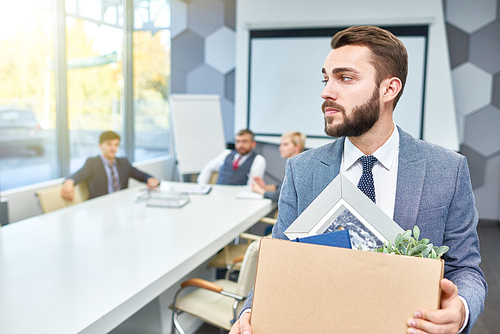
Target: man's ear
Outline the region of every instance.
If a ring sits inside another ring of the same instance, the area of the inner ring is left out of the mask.
[[[254,140],[252,140],[252,149],[255,149],[257,145],[257,142]]]
[[[396,77],[394,77],[383,80],[380,87],[382,96],[381,97],[383,103],[388,103],[394,100],[402,89],[402,83],[400,79]]]

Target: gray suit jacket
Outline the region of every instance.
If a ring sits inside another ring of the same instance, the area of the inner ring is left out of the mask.
[[[398,127],[400,137],[399,164],[394,215],[393,219],[405,230],[412,229],[416,223],[421,231],[421,238],[427,238],[436,246],[446,245],[450,248],[443,258],[445,262],[445,276],[457,285],[460,295],[467,300],[470,311],[469,324],[463,333],[468,333],[482,311],[487,291],[487,285],[479,265],[480,261],[479,244],[476,228],[478,220],[466,159],[461,155],[438,146],[415,139]],[[278,207],[279,211],[278,221],[273,230],[273,238],[287,239],[284,232],[288,227],[312,202],[331,181],[339,174],[345,138],[341,137],[333,143],[303,153],[288,160]],[[245,308],[251,306],[252,291],[247,301]]]

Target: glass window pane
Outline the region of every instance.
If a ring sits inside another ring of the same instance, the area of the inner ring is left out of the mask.
[[[136,29],[133,35],[134,84],[134,115],[135,137],[135,160],[139,161],[169,154],[169,142],[170,120],[168,103],[170,75],[170,32],[163,26],[170,23],[164,20],[165,13],[169,14],[169,8],[165,1],[153,1],[149,2],[137,1],[135,5],[136,9],[135,17],[141,16],[144,21],[135,23]],[[144,7],[139,7],[139,3]]]
[[[112,130],[123,136],[123,89],[122,56],[123,30],[106,24],[99,24],[79,18],[67,17],[66,23],[68,68],[67,72],[68,84],[68,112],[70,147],[70,173],[80,169],[88,157],[99,155],[98,140],[101,131]],[[123,156],[124,152],[121,148],[117,156]],[[95,9],[101,11],[98,5]]]
[[[55,96],[53,16],[50,10],[50,0],[40,1],[19,2],[13,1],[3,3],[0,13],[0,79],[0,139],[0,182],[1,190],[5,190],[50,180],[58,177],[55,122],[56,118]]]

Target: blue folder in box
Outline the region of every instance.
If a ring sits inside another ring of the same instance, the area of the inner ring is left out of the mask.
[[[337,247],[346,248],[352,248],[348,229],[343,229],[345,230],[341,230],[322,234],[305,237],[297,238],[291,241],[306,243]]]

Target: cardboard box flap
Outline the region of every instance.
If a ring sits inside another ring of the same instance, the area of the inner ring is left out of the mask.
[[[252,333],[257,334],[282,333],[385,333],[406,333],[406,321],[420,308],[437,309],[439,305],[440,289],[440,280],[443,274],[443,262],[438,260],[392,255],[325,246],[299,243],[267,238],[262,238],[260,247],[252,310]]]

